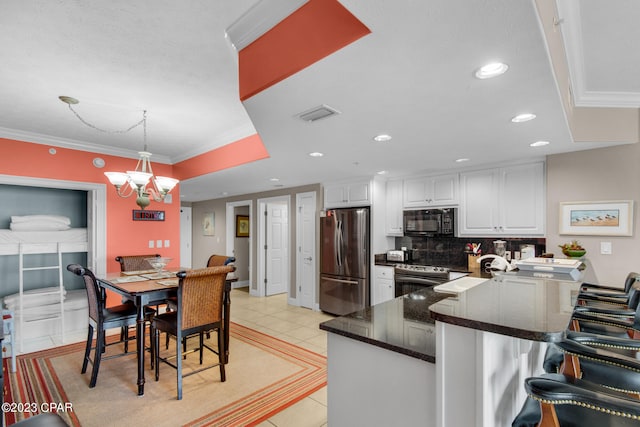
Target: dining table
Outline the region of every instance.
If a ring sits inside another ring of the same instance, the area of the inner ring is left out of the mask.
[[[144,395],[145,373],[145,311],[144,307],[155,301],[161,301],[176,295],[179,283],[176,273],[180,271],[190,270],[188,268],[161,271],[151,270],[108,273],[103,277],[96,278],[101,287],[114,292],[125,299],[133,302],[137,308],[136,331],[136,346],[138,374],[137,380],[138,396]],[[225,282],[225,286],[223,298],[223,311],[224,363],[228,363],[229,353],[230,292],[233,283],[238,278],[228,278]]]

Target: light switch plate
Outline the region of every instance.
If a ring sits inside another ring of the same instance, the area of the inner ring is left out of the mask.
[[[170,247],[170,240],[164,240],[164,247],[166,248]]]
[[[149,240],[148,246],[150,247],[148,248],[154,248],[154,242],[153,240]]]
[[[600,243],[601,249],[601,254],[610,255],[612,254],[612,243],[610,242],[602,242]]]
[[[156,243],[156,247],[158,248],[162,248],[162,240],[157,240]]]

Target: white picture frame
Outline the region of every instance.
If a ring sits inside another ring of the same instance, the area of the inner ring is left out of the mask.
[[[559,211],[560,215],[559,226],[559,235],[583,235],[587,236],[591,235],[608,236],[633,236],[633,218],[634,200],[617,200],[615,201],[595,201],[561,202]]]

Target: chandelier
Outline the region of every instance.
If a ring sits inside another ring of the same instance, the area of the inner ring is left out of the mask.
[[[151,165],[150,158],[152,155],[147,149],[147,145],[146,110],[143,111],[143,118],[137,123],[125,130],[117,131],[110,131],[101,129],[84,120],[71,106],[80,102],[76,99],[65,95],[58,98],[63,102],[67,103],[69,108],[82,123],[96,130],[107,133],[126,133],[141,125],[143,126],[144,149],[138,153],[139,159],[135,169],[124,172],[104,172],[105,175],[114,186],[119,196],[125,198],[136,195],[136,204],[142,209],[148,206],[152,200],[159,202],[164,200],[166,195],[179,183],[179,180],[173,178],[160,176],[154,176]]]

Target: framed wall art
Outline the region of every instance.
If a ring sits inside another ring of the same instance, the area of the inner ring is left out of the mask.
[[[632,236],[633,230],[633,200],[620,200],[622,201],[566,202],[560,202],[560,209],[559,234],[564,235],[589,235],[612,236]]]
[[[249,237],[249,216],[245,215],[236,215],[236,237]]]
[[[215,217],[213,212],[209,212],[211,213],[204,213],[202,223],[203,235],[206,236],[213,236],[215,232]]]

